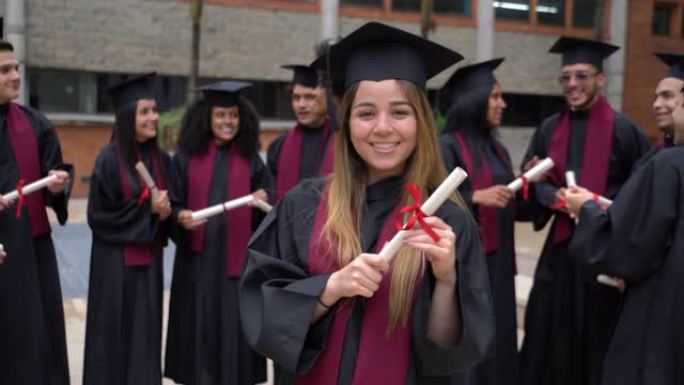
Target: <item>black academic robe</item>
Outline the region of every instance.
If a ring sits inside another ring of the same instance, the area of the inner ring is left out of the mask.
[[[0,384],[50,384],[69,385],[69,375],[62,298],[56,256],[50,234],[33,237],[28,207],[24,207],[20,218],[16,219],[16,204],[0,212],[0,240],[8,256],[0,267]],[[65,169],[70,172],[73,181],[73,169],[63,164],[60,146],[54,128],[42,114],[30,108],[19,106],[31,125],[37,142],[41,177],[45,177],[51,169]],[[15,153],[22,150],[13,148],[6,125],[7,105],[0,106],[0,193],[5,194],[16,189],[20,176]],[[52,207],[61,225],[66,222],[70,185],[64,193],[53,195],[46,189],[42,192],[46,205]]]
[[[149,198],[138,204],[138,191],[133,187],[134,197],[125,200],[120,181],[120,165],[116,148],[113,144],[109,144],[99,153],[91,178],[87,213],[88,223],[93,233],[89,285],[84,358],[83,385],[123,384],[160,385],[162,376],[161,362],[162,306],[163,282],[163,249],[171,220],[160,221],[158,215],[151,213],[151,202]],[[142,245],[154,244],[152,251],[152,264],[145,266],[125,266],[124,261],[124,246],[129,244]],[[167,188],[172,191],[171,165],[169,156],[160,150],[160,167],[165,176]],[[151,174],[154,169],[151,160],[151,145],[140,145],[142,160]]]
[[[596,275],[606,269],[601,265],[587,265],[582,262],[590,257],[571,258],[568,252],[569,239],[558,244],[553,243],[553,224],[537,266],[526,312],[524,341],[520,354],[520,370],[519,383],[526,385],[549,384],[583,384],[592,385],[597,383],[600,364],[612,332],[619,309],[621,299],[618,290],[596,283]],[[629,177],[636,161],[650,149],[647,140],[638,127],[621,114],[615,112],[613,135],[605,196],[609,198],[615,197],[623,184]],[[581,172],[586,130],[587,111],[571,112],[570,121],[570,139],[568,144],[567,169],[575,171],[578,183],[582,185]],[[554,203],[556,188],[548,181],[531,185],[531,198],[536,207],[534,226],[536,230],[542,229],[555,213],[548,208]],[[535,155],[541,158],[546,158],[559,114],[546,119],[535,133],[528,148],[523,164]]]
[[[325,152],[327,148],[327,143],[324,143],[325,135],[324,125],[313,128],[309,128],[302,126],[302,151],[299,166],[299,180],[318,176],[321,168],[324,163]],[[280,136],[270,144],[267,150],[267,166],[274,180],[277,180],[280,154],[288,132]],[[333,135],[329,135],[328,142],[333,140]]]
[[[304,181],[288,193],[285,197],[266,218],[251,240],[247,265],[241,281],[240,296],[241,317],[247,340],[255,349],[271,359],[284,370],[276,384],[290,384],[292,372],[300,374],[309,370],[325,347],[334,309],[313,326],[309,323],[319,295],[324,289],[330,274],[309,276],[307,265],[309,245],[323,186],[323,179],[317,178]],[[481,360],[491,350],[494,331],[492,302],[485,261],[476,225],[465,210],[448,201],[436,213],[452,227],[457,236],[458,288],[464,333],[459,344],[452,347],[440,348],[426,336],[432,291],[435,282],[429,266],[417,291],[411,319],[412,338],[408,371],[407,384],[449,384],[453,374],[470,367]],[[362,216],[360,233],[363,251],[374,250],[381,228],[399,200],[404,183],[400,178],[391,178],[368,187],[366,204]],[[364,306],[354,306],[346,331],[338,384],[349,385],[354,371]],[[383,370],[380,356],[377,370]]]
[[[583,233],[585,240],[605,246],[606,274],[623,278],[627,287],[621,312],[603,364],[602,385],[684,384],[684,368],[682,354],[684,347],[684,330],[681,325],[684,314],[684,222],[684,147],[662,150],[636,172],[624,186],[611,207],[605,212],[593,202],[587,202],[581,209],[578,231]]]
[[[226,276],[226,249],[230,244],[229,233],[227,239],[227,220],[225,214],[209,218],[205,226],[204,250],[199,254],[191,251],[190,232],[179,228],[176,242],[177,246],[171,291],[165,367],[165,376],[183,384],[249,385],[266,381],[266,370],[265,359],[249,348],[243,336],[238,309],[238,278]],[[230,148],[223,146],[217,150],[207,204],[209,206],[227,201],[229,160]],[[190,156],[182,150],[174,156],[173,161],[178,201],[172,202],[175,212],[185,209],[188,192],[188,175]],[[260,156],[256,155],[249,158],[251,180],[250,191],[255,191],[261,188],[268,190],[272,188],[273,182]],[[255,230],[265,215],[262,211],[255,208],[252,212],[252,226]]]
[[[456,384],[515,384],[517,373],[517,336],[515,290],[514,278],[516,273],[514,237],[514,226],[517,204],[513,201],[507,207],[497,210],[499,245],[497,250],[486,254],[487,263],[495,308],[496,341],[494,355],[474,368],[458,376]],[[508,153],[502,154],[507,157],[502,160],[495,148],[488,144],[482,153],[490,168],[494,185],[506,185],[511,182],[513,173]],[[440,144],[444,161],[448,171],[458,167],[466,169],[459,144],[452,133],[440,136]],[[459,191],[477,219],[478,206],[472,200],[474,191],[468,178],[459,187]]]

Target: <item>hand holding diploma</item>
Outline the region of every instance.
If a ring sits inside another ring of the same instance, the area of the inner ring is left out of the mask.
[[[33,182],[22,187],[21,191],[24,196],[40,190],[46,187],[51,183],[56,180],[60,176],[53,174]],[[0,201],[0,204],[6,208],[10,206],[14,200],[18,199],[20,195],[18,190],[14,190],[4,195],[2,201]],[[68,174],[67,179],[68,181]]]
[[[565,190],[564,194],[569,214],[574,218],[579,216],[579,212],[581,211],[581,207],[588,201],[593,200],[603,207],[609,207],[612,203],[612,201],[604,197],[598,195],[582,187],[574,187]]]
[[[63,192],[66,188],[69,182],[69,174],[67,171],[59,170],[50,170],[48,174],[50,176],[54,176],[54,178],[49,181],[47,185],[47,189],[53,194],[58,194]]]
[[[458,167],[451,172],[451,173],[424,203],[420,207],[420,213],[415,214],[419,216],[425,215],[427,217],[432,216],[443,203],[447,200],[449,196],[455,192],[458,187],[467,177],[467,173],[462,169]],[[389,262],[395,256],[403,244],[406,230],[400,230],[382,249],[378,254]]]
[[[194,230],[198,228],[205,223],[206,223],[206,219],[194,220],[192,214],[194,213],[190,210],[183,210],[179,212],[177,220],[180,225],[187,230]]]
[[[147,188],[150,190],[152,207],[152,212],[159,215],[161,221],[167,219],[170,215],[172,210],[168,196],[168,192],[165,190],[158,190],[158,189],[154,180],[142,161],[138,161],[135,166],[136,169]]]
[[[526,164],[525,167],[531,167],[525,171],[522,176],[515,179],[515,180],[508,184],[508,187],[514,191],[517,191],[523,187],[526,182],[533,183],[541,181],[545,179],[548,172],[550,170],[555,166],[554,161],[550,158],[545,158],[540,161],[536,156]]]
[[[191,217],[193,221],[197,221],[209,218],[242,206],[249,205],[253,205],[258,207],[265,211],[271,207],[265,201],[259,202],[254,198],[254,194],[250,194],[245,196],[199,210],[192,212]],[[265,190],[263,194],[258,194],[258,196],[267,197]],[[259,193],[259,189],[254,193]]]

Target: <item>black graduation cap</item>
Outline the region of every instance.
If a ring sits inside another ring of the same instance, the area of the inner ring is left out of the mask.
[[[684,55],[665,53],[656,53],[655,55],[663,62],[668,66],[666,77],[672,77],[684,80]]]
[[[495,58],[495,59],[464,66],[455,71],[439,92],[438,97],[439,107],[441,111],[446,112],[452,103],[458,96],[480,87],[492,87],[497,81],[494,72],[499,65],[506,59],[502,58]]]
[[[293,71],[293,83],[301,85],[305,87],[311,88],[315,88],[320,84],[318,72],[316,69],[306,65],[296,64],[292,65],[284,65],[280,68],[288,69]]]
[[[117,111],[141,99],[155,99],[154,92],[154,81],[156,77],[156,72],[146,73],[147,74],[137,75],[129,78],[120,83],[107,88],[113,104],[114,110]]]
[[[230,107],[236,105],[238,101],[238,92],[253,85],[251,83],[239,81],[221,81],[198,87],[198,89],[202,91],[205,99],[210,106]]]
[[[424,88],[427,80],[463,58],[460,54],[443,46],[402,30],[376,22],[369,22],[330,47],[327,54],[317,58],[312,67],[328,72],[335,88],[342,86],[346,88],[353,83],[363,80],[379,81],[389,79],[401,79],[410,81]]]
[[[602,70],[604,60],[620,48],[620,47],[598,41],[564,36],[558,39],[554,45],[550,48],[549,52],[562,54],[562,66],[582,63],[594,65],[597,69]]]

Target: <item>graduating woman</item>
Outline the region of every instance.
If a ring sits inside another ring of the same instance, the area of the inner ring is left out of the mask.
[[[622,307],[614,332],[603,361],[600,385],[681,384],[684,380],[681,352],[684,348],[684,330],[681,325],[684,314],[684,281],[681,276],[684,269],[684,147],[684,108],[680,104],[674,112],[675,124],[674,147],[660,151],[635,172],[625,184],[609,208],[601,208],[592,192],[581,188],[572,189],[566,194],[569,212],[580,220],[574,236],[582,240],[575,247],[584,246],[605,260],[606,274],[620,278],[626,285]]]
[[[500,126],[503,111],[506,107],[501,88],[492,72],[505,60],[500,58],[459,68],[452,76],[440,92],[440,99],[449,105],[445,129],[440,138],[442,152],[448,172],[457,167],[465,168],[470,177],[459,187],[459,191],[479,222],[487,260],[495,307],[496,323],[495,355],[471,370],[459,376],[458,383],[473,384],[512,384],[516,382],[517,368],[517,342],[516,311],[514,277],[516,273],[515,263],[514,224],[516,215],[515,193],[505,186],[514,179],[509,153],[496,137],[496,129]]]
[[[156,139],[158,113],[152,87],[154,73],[133,78],[113,88],[112,93],[116,114],[113,141],[99,153],[92,175],[88,207],[88,222],[93,232],[84,361],[84,384],[140,384],[148,385],[161,384],[162,280],[163,248],[166,244],[168,225],[171,208],[167,190],[172,181],[168,172],[171,168],[170,157],[157,146]],[[136,172],[135,163],[142,161],[156,183],[157,189],[148,189]]]
[[[390,264],[376,253],[397,232],[396,223],[403,205],[418,204],[447,177],[443,166],[435,156],[439,151],[432,114],[425,93],[425,81],[462,58],[456,52],[406,32],[371,21],[329,49],[328,56],[317,59],[318,65],[329,63],[333,82],[344,84],[346,90],[340,109],[340,132],[336,133],[334,169],[331,178],[307,180],[291,191],[266,218],[250,243],[248,262],[241,282],[240,303],[242,322],[248,342],[294,377],[295,384],[447,384],[454,373],[474,365],[490,350],[493,339],[493,312],[485,260],[475,223],[456,192],[422,227],[411,227],[402,249]],[[408,182],[413,184],[411,198],[404,188]],[[283,374],[278,383],[287,383]]]
[[[265,359],[254,352],[245,341],[240,324],[237,299],[239,279],[247,252],[247,241],[264,216],[261,210],[247,206],[201,221],[192,221],[191,212],[250,194],[264,201],[269,199],[265,191],[272,188],[271,177],[259,155],[259,120],[254,107],[238,92],[251,84],[241,82],[225,81],[203,87],[204,97],[190,106],[183,120],[178,152],[173,160],[177,183],[177,201],[172,202],[181,230],[178,236],[171,294],[165,371],[165,375],[178,383],[204,385],[247,385],[266,381]]]

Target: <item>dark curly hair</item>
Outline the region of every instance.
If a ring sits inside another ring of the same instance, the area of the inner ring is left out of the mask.
[[[211,106],[203,99],[199,99],[191,104],[187,109],[181,123],[181,128],[178,143],[178,149],[185,151],[192,156],[205,153],[209,142],[213,137],[211,126]],[[250,157],[257,154],[260,149],[259,134],[259,116],[253,104],[243,97],[239,95],[238,99],[239,121],[239,129],[237,134],[233,140],[236,142],[238,152],[245,157]]]

